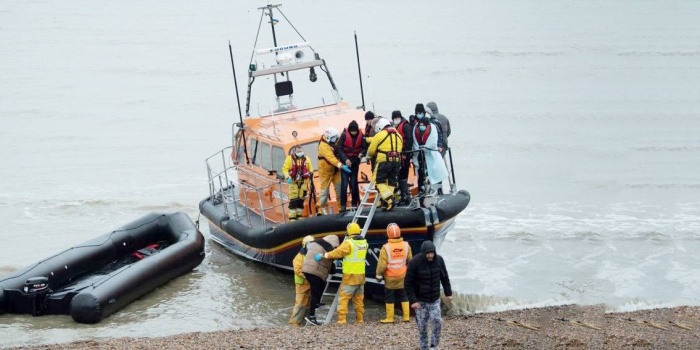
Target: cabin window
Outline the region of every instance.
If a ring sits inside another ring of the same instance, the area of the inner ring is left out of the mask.
[[[251,154],[250,159],[252,163],[256,165],[260,165],[260,159],[258,151],[258,143],[257,139],[251,138],[250,139],[250,146],[248,150]]]
[[[271,148],[269,144],[264,142],[260,142],[260,166],[266,170],[273,170],[271,162]]]
[[[246,158],[245,157],[245,152],[243,139],[243,135],[241,131],[243,129],[239,129],[237,133],[236,132],[235,145],[235,151],[233,154],[233,160],[239,163],[241,163],[245,162]]]
[[[309,143],[302,145],[305,155],[309,157],[312,163],[313,168],[316,172],[318,169],[318,147],[319,143],[320,142],[317,141]]]
[[[282,148],[277,146],[273,146],[272,149],[272,169],[278,171],[279,174],[282,174],[282,167],[286,158],[286,156],[283,149]]]

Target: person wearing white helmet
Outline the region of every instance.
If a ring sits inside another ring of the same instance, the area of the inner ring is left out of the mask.
[[[340,195],[340,187],[341,179],[339,171],[344,171],[350,173],[351,169],[340,161],[336,155],[336,149],[338,138],[338,131],[332,127],[327,127],[319,143],[318,150],[318,156],[319,162],[318,167],[321,186],[320,188],[321,192],[318,207],[318,212],[326,215],[326,208],[330,195],[330,184],[334,185],[336,196]]]
[[[367,156],[375,159],[373,175],[373,180],[377,188],[382,205],[385,210],[391,210],[394,206],[393,196],[394,190],[398,183],[398,178],[401,165],[401,153],[403,145],[403,140],[401,136],[392,125],[390,121],[384,118],[379,118],[375,125],[375,133],[368,148]]]
[[[293,260],[293,265],[296,297],[294,306],[288,323],[292,326],[300,326],[310,308],[311,300],[311,288],[302,271],[303,265],[307,251],[306,246],[309,242],[314,242],[314,236],[308,235],[302,239],[300,250]]]

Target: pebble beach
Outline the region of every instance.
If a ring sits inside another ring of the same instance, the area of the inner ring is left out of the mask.
[[[606,313],[603,306],[586,306],[569,305],[561,306],[475,314],[463,316],[444,316],[440,349],[700,349],[700,307],[681,307],[638,311],[622,313]],[[264,328],[210,332],[188,333],[159,338],[123,338],[104,340],[94,340],[29,347],[19,347],[13,349],[313,349],[367,349],[371,348],[394,349],[418,349],[417,329],[413,317],[410,322],[399,322],[400,316],[395,324],[381,324],[376,320],[368,320],[362,324]],[[348,320],[354,319],[351,311]]]

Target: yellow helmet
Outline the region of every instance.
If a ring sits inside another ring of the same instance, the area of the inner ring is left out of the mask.
[[[302,247],[304,247],[310,242],[314,241],[314,237],[310,235],[306,235],[302,240]]]
[[[362,229],[361,228],[357,223],[352,222],[348,224],[346,229],[349,236],[357,235],[361,233]]]

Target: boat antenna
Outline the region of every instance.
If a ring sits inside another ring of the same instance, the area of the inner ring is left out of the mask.
[[[249,166],[250,162],[247,150],[247,143],[245,137],[245,132],[244,134],[245,127],[243,121],[240,102],[239,93],[235,68],[231,44],[229,40],[229,49],[232,67],[234,81],[236,94],[236,99],[238,107],[239,117],[239,122],[240,120],[239,126],[241,130],[241,134],[243,138],[244,151],[246,159],[246,162]],[[235,148],[235,143],[234,146]]]
[[[358,69],[360,86],[362,102],[362,107],[361,105],[363,112],[365,109],[365,104],[363,88],[360,61],[359,53],[357,35],[355,30],[354,34],[356,51]]]

